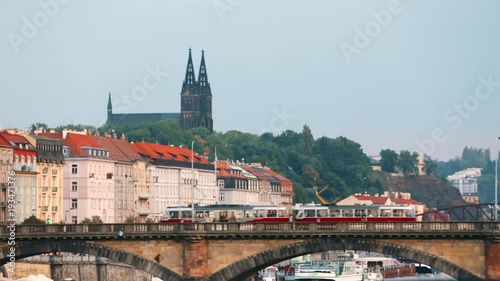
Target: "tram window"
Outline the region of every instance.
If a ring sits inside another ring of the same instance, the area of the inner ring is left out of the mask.
[[[315,210],[306,210],[305,213],[305,217],[315,217]]]
[[[191,211],[182,211],[181,213],[181,217],[184,218],[190,218],[191,216]]]
[[[226,221],[228,220],[228,216],[227,211],[223,211],[219,212],[219,220],[222,221]]]
[[[362,210],[355,210],[355,216],[358,217],[362,216],[363,214],[362,215]]]
[[[287,212],[285,210],[281,210],[279,211],[278,212],[278,216],[281,217],[287,217]]]
[[[346,217],[352,217],[354,214],[353,210],[343,210],[343,216]]]
[[[327,217],[328,215],[328,211],[326,210],[321,210],[319,211],[318,212],[318,217]]]
[[[178,212],[177,211],[175,212],[171,211],[170,213],[169,211],[169,217],[172,218],[178,218]]]
[[[381,216],[385,217],[389,217],[393,214],[391,214],[391,210],[381,210]]]
[[[275,210],[269,210],[268,213],[268,217],[276,217],[277,215]]]
[[[330,210],[330,217],[340,217],[341,215],[341,211],[339,210]]]

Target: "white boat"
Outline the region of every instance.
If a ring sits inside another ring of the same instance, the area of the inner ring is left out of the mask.
[[[354,261],[344,261],[340,262],[335,262],[324,264],[302,264],[297,267],[295,273],[295,280],[320,281],[332,280],[339,281],[362,281],[364,277],[364,273],[363,266],[358,263]]]

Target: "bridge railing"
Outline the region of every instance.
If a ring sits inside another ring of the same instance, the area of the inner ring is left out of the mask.
[[[228,223],[164,224],[78,224],[60,225],[56,224],[48,225],[15,225],[14,228],[4,225],[0,225],[0,238],[5,239],[12,235],[16,237],[29,236],[73,236],[80,235],[87,236],[95,234],[115,235],[121,231],[124,235],[137,234],[145,235],[149,233],[164,234],[188,234],[192,233],[199,234],[210,234],[227,233],[250,234],[270,232],[283,233],[290,232],[304,234],[315,232],[328,233],[384,233],[388,232],[407,233],[430,232],[434,233],[445,232],[479,232],[488,231],[500,236],[500,222],[429,222],[379,223],[367,222],[345,223],[299,223],[292,222],[288,223]]]

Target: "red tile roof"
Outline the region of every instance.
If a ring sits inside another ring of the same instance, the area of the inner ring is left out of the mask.
[[[389,199],[389,197],[383,196],[364,195],[354,195],[354,196],[357,200],[370,201],[375,205],[384,205]]]
[[[157,144],[149,143],[137,142],[130,145],[138,153],[142,156],[147,158],[150,160],[169,160],[181,162],[191,162],[191,157],[192,153],[191,150],[185,147],[179,147]],[[194,163],[209,164],[208,160],[193,152]]]
[[[92,137],[92,136],[87,134],[85,135],[68,132],[66,136],[66,139],[62,140],[64,145],[70,147],[70,156],[90,156],[81,148],[83,147],[102,148]]]
[[[243,175],[234,173],[231,171],[236,170],[233,168],[224,161],[217,161],[217,170],[219,171],[217,175],[217,177],[237,178],[242,179],[247,179],[247,177]]]
[[[7,143],[6,146],[10,146],[11,147],[15,150],[30,151],[36,151],[34,147],[31,144],[24,136],[16,134],[12,134],[8,132],[4,131],[0,133],[1,139],[3,139],[2,143]],[[24,144],[28,144],[28,149],[21,148],[16,144],[20,144],[20,143]]]
[[[110,137],[93,136],[94,141],[103,148],[107,149],[111,158],[118,161],[132,162],[136,160],[140,160],[141,158],[137,151],[132,148],[131,144],[126,141],[121,139],[117,139]]]
[[[402,205],[424,205],[424,204],[413,199],[395,198],[396,199],[391,199],[395,204]]]
[[[4,139],[1,132],[0,133],[0,146],[11,147],[12,149],[12,146],[8,141]]]
[[[268,181],[270,179],[267,176],[255,167],[249,166],[241,166],[243,169],[249,172],[255,176],[260,180],[264,181]]]
[[[278,179],[279,180],[281,184],[292,184],[291,180],[285,177],[273,170],[267,167],[264,167],[265,170],[274,177]]]

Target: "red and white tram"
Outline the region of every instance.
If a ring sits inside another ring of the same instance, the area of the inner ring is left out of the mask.
[[[242,205],[220,204],[222,205],[194,206],[195,218],[195,223],[224,222],[239,222],[274,223],[289,222],[289,214],[288,209],[282,206],[262,205]],[[160,223],[192,223],[192,207],[188,206],[176,206],[174,207],[167,207],[164,216],[160,219]]]
[[[330,206],[311,204],[307,204],[303,205],[298,205],[294,207],[294,218],[296,222],[415,222],[416,220],[413,207],[408,206],[384,205],[350,205],[346,206],[342,205],[334,205]]]

